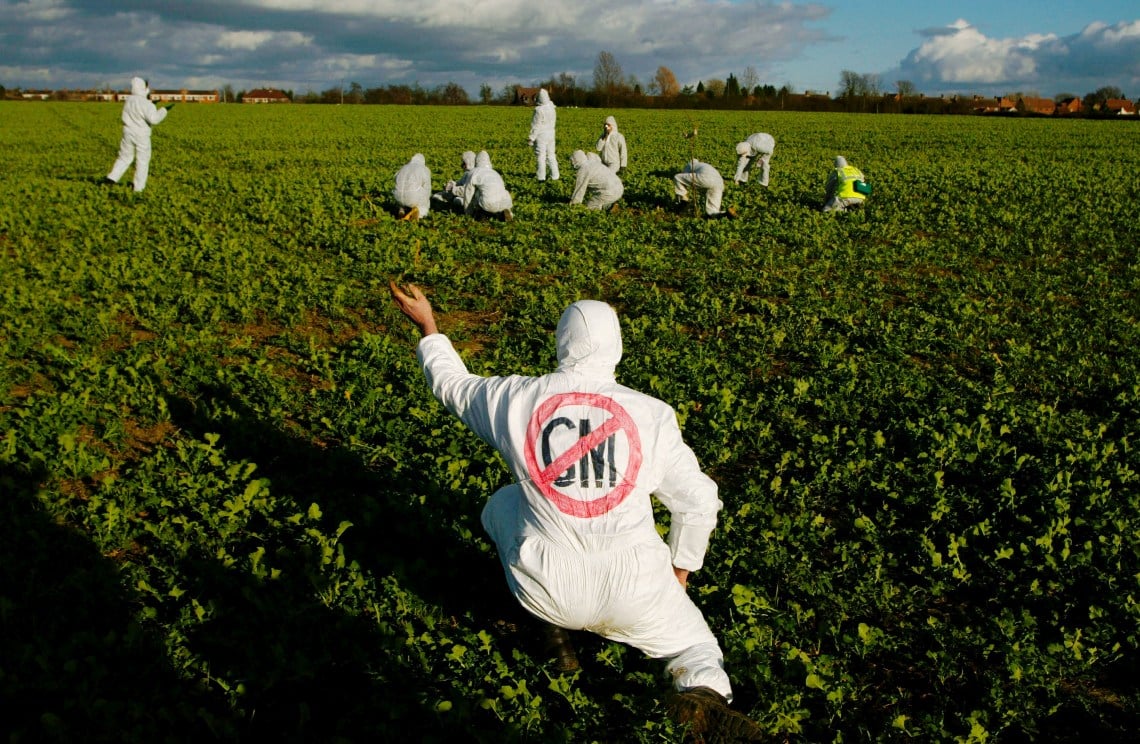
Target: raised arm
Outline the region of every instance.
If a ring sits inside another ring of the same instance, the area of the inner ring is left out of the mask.
[[[426,336],[438,333],[437,327],[432,306],[422,291],[415,284],[408,284],[402,291],[394,281],[390,281],[390,290],[395,304],[420,330],[422,335]]]

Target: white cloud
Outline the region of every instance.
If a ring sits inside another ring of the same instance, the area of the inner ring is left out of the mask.
[[[297,32],[243,31],[228,31],[220,34],[217,41],[217,46],[222,49],[243,50],[254,50],[269,44],[274,44],[285,47],[306,46],[312,42],[311,38],[304,34]]]
[[[1114,47],[1120,45],[1134,44],[1140,40],[1140,20],[1124,22],[1111,26],[1101,22],[1095,22],[1090,24],[1080,33],[1079,37],[1082,41],[1086,40],[1098,46]]]
[[[1140,82],[1140,21],[1126,21],[1111,25],[1101,22],[1091,23],[1078,33],[1067,36],[1039,33],[1010,38],[990,38],[963,18],[947,26],[919,31],[926,40],[903,59],[898,68],[885,74],[914,81],[919,88],[933,92],[974,88],[982,90],[1019,89],[1086,90],[1118,80],[1126,84]]]
[[[6,25],[10,23],[28,24],[35,23],[44,23],[60,21],[72,14],[71,3],[66,0],[27,0],[23,2],[7,3],[0,5],[0,21]]]
[[[1054,35],[1033,35],[1022,38],[1002,39],[990,39],[964,20],[960,19],[948,27],[930,33],[927,41],[909,55],[904,64],[915,72],[920,79],[954,83],[997,83],[1035,77],[1037,64],[1034,52],[1042,46],[1056,40]]]

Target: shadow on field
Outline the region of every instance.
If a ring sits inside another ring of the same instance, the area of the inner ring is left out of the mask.
[[[472,720],[437,715],[434,704],[454,694],[447,682],[428,671],[407,645],[407,629],[379,606],[353,616],[320,601],[325,577],[314,564],[315,558],[294,546],[281,546],[273,565],[284,570],[280,579],[264,583],[211,559],[187,560],[180,568],[198,584],[186,589],[215,602],[215,615],[189,638],[189,645],[228,679],[245,679],[244,707],[251,712],[242,732],[299,741],[343,737],[352,740],[374,740],[414,733],[415,741],[478,741],[470,729]],[[483,627],[528,625],[523,612],[508,594],[497,558],[458,544],[443,515],[420,504],[414,494],[438,491],[440,485],[406,480],[408,475],[365,466],[358,454],[338,446],[322,447],[266,423],[227,390],[212,388],[196,391],[194,403],[172,401],[171,410],[175,423],[193,437],[218,432],[229,459],[255,461],[258,475],[270,479],[273,496],[295,504],[300,512],[315,502],[322,508],[323,533],[331,534],[344,519],[354,524],[339,540],[367,576],[395,578],[399,586],[457,619],[470,612]],[[341,597],[330,601],[352,607],[351,587],[340,587]]]
[[[238,725],[224,703],[181,677],[169,664],[162,638],[137,623],[133,603],[113,560],[100,554],[80,531],[51,521],[38,502],[38,491],[48,474],[0,465],[0,608],[0,631],[4,652],[0,660],[0,697],[5,703],[4,725],[10,741],[125,741],[124,736],[140,741],[205,741],[234,738]]]

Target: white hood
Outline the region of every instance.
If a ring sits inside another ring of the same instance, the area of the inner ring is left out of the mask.
[[[475,167],[482,167],[491,168],[492,164],[489,155],[486,151],[480,151],[477,155],[475,161]]]
[[[131,83],[131,95],[146,96],[149,94],[149,89],[146,81],[140,77],[133,77]]]
[[[539,105],[543,105],[550,104],[551,100],[549,95],[546,89],[540,89],[537,98]]]
[[[582,300],[572,304],[562,313],[556,331],[558,371],[612,376],[622,354],[621,332],[616,312],[606,303],[593,300]]]
[[[575,150],[572,154],[570,158],[571,165],[576,168],[581,168],[587,161],[587,155],[581,150]]]

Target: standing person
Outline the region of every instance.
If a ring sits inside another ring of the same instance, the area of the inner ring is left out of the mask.
[[[143,192],[147,183],[152,152],[151,139],[151,128],[164,121],[174,103],[159,109],[149,98],[149,89],[146,80],[140,77],[133,77],[131,83],[131,93],[125,101],[121,117],[123,127],[119,153],[110,172],[104,179],[105,184],[117,184],[133,161],[135,165],[133,188],[135,192]]]
[[[735,210],[721,211],[721,204],[724,191],[724,181],[719,172],[711,165],[693,158],[685,167],[683,171],[674,176],[676,196],[682,205],[689,205],[689,190],[703,192],[705,203],[705,216],[711,218],[735,218]]]
[[[414,221],[427,216],[430,210],[431,188],[431,175],[422,154],[416,153],[396,174],[393,195],[400,206],[399,215],[401,220]]]
[[[551,180],[559,180],[559,169],[555,149],[556,109],[545,88],[539,90],[528,139],[529,145],[533,146],[536,157],[536,177],[538,181],[545,181],[547,177],[547,169],[549,165]]]
[[[581,204],[589,192],[589,198],[585,203],[588,210],[604,210],[614,205],[623,196],[624,188],[620,178],[599,159],[591,159],[581,150],[575,150],[571,156],[570,163],[578,172],[570,204]]]
[[[618,131],[615,117],[611,115],[605,119],[602,135],[597,142],[596,147],[597,151],[601,153],[600,158],[610,171],[617,172],[627,167],[627,150],[626,141],[623,134]]]
[[[430,302],[418,287],[389,284],[395,304],[422,332],[416,353],[433,395],[477,436],[500,452],[516,481],[494,492],[482,511],[481,522],[496,545],[511,593],[531,615],[560,628],[586,630],[635,647],[654,658],[664,659],[677,692],[670,705],[679,721],[690,723],[697,734],[713,734],[717,741],[758,738],[760,727],[728,706],[733,694],[718,642],[686,590],[690,572],[700,569],[721,506],[715,482],[702,472],[694,452],[684,443],[674,410],[667,403],[617,383],[614,372],[623,352],[618,316],[608,304],[591,300],[576,301],[563,312],[556,328],[557,370],[541,376],[486,377],[470,373],[448,337],[439,332]],[[672,513],[667,543],[656,530],[651,496],[656,496]]]
[[[747,182],[751,171],[758,160],[761,165],[761,186],[768,187],[769,181],[770,159],[774,151],[775,141],[771,135],[766,133],[756,133],[751,135],[744,141],[737,144],[736,151],[738,157],[736,172],[734,178],[734,183],[739,184]]]
[[[468,182],[471,172],[475,166],[476,154],[472,151],[464,151],[461,156],[461,166],[463,172],[458,181],[448,181],[443,190],[432,195],[432,200],[437,206],[459,212],[463,211],[462,193]]]
[[[513,201],[500,174],[493,169],[489,155],[486,151],[480,151],[476,157],[475,168],[471,171],[467,184],[462,191],[461,200],[464,213],[475,216],[489,216],[498,215],[505,221],[511,221],[513,217]]]
[[[822,212],[841,211],[860,207],[864,205],[869,188],[866,184],[863,173],[857,168],[848,164],[844,156],[837,156],[834,163],[835,167],[829,175],[825,185],[825,201],[822,208]]]

